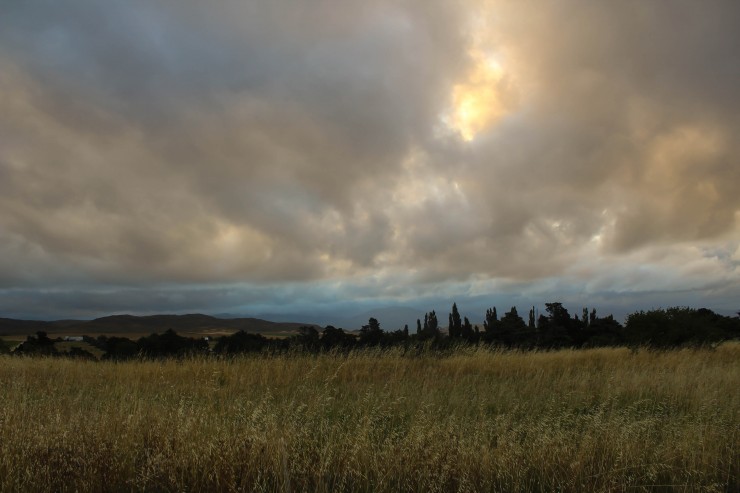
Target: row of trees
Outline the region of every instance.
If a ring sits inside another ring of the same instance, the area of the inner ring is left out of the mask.
[[[368,323],[355,335],[329,325],[321,333],[314,327],[302,327],[294,338],[282,341],[290,347],[297,346],[310,351],[364,347],[390,347],[400,345],[422,344],[431,348],[448,348],[453,346],[470,344],[529,350],[536,349],[578,348],[612,346],[645,346],[657,348],[710,344],[740,338],[740,318],[723,316],[706,309],[694,309],[683,307],[636,312],[628,316],[624,326],[611,316],[599,317],[594,309],[583,308],[580,316],[570,314],[560,302],[546,303],[546,313],[538,316],[535,307],[530,308],[526,323],[514,306],[499,318],[496,306],[487,310],[482,329],[460,314],[455,303],[448,315],[447,332],[443,331],[435,311],[426,313],[423,320],[417,319],[415,333],[410,333],[408,326],[394,331],[384,331],[376,318],[370,318]]]
[[[431,341],[432,345],[444,347],[454,344],[488,344],[506,348],[531,349],[553,349],[570,347],[633,346],[668,347],[707,344],[740,337],[740,318],[723,316],[706,309],[695,309],[679,307],[636,312],[628,316],[624,326],[611,316],[598,317],[595,309],[583,308],[581,316],[571,315],[560,302],[546,303],[546,314],[538,315],[534,306],[529,310],[526,323],[515,306],[499,317],[496,306],[486,310],[482,330],[460,314],[455,303],[448,315],[447,335],[442,332],[435,311],[427,313],[423,321],[417,320],[416,334],[410,335],[406,326],[402,331],[384,333],[374,319],[360,331],[358,343],[362,345],[393,345],[400,340]]]
[[[423,320],[417,320],[415,333],[410,333],[408,326],[394,331],[384,331],[374,317],[356,334],[329,325],[320,331],[316,326],[302,326],[293,337],[278,339],[240,331],[228,336],[222,336],[212,346],[206,338],[181,337],[172,328],[161,334],[153,334],[134,341],[124,337],[84,337],[85,341],[104,353],[103,359],[157,358],[212,354],[225,355],[252,352],[279,352],[297,350],[313,352],[371,347],[413,346],[443,349],[461,345],[480,344],[503,348],[536,349],[578,348],[608,346],[645,346],[661,348],[709,344],[740,338],[740,318],[722,316],[709,310],[680,307],[636,312],[628,316],[624,327],[611,316],[598,317],[595,310],[583,309],[581,316],[571,316],[562,303],[546,303],[546,313],[538,316],[534,307],[530,308],[526,323],[514,306],[500,317],[495,306],[487,310],[482,329],[460,314],[456,303],[449,314],[446,334],[441,328],[435,311],[426,313]],[[60,355],[49,337],[42,331],[30,337],[14,350],[15,354],[95,358],[92,354],[77,347]]]

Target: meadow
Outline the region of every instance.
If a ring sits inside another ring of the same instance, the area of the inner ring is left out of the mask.
[[[95,362],[55,358],[0,357],[0,491],[432,491],[678,491],[740,491],[740,344],[729,342],[714,348],[656,351],[613,348],[543,352],[507,352],[470,348],[447,352],[406,352],[402,349],[357,351],[347,354],[291,354],[153,361]]]

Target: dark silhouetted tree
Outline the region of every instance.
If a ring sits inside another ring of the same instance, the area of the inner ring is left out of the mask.
[[[422,332],[420,339],[425,340],[438,339],[439,335],[440,335],[438,322],[436,314],[434,310],[425,314],[423,327]]]
[[[705,308],[696,310],[686,307],[673,307],[671,308],[637,312],[628,316],[624,329],[626,342],[631,345],[647,345],[655,347],[669,347],[707,344],[740,337],[740,320],[736,318],[725,317]]]
[[[93,361],[97,361],[97,358],[90,352],[79,347],[72,347],[65,353],[62,355],[72,359]]]
[[[497,341],[509,347],[514,346],[519,340],[526,328],[526,325],[524,321],[518,314],[516,307],[512,307],[510,311],[505,313],[504,315],[498,323],[497,337]]]
[[[333,348],[344,349],[350,349],[355,343],[355,338],[352,334],[347,334],[343,329],[334,327],[330,325],[323,330],[321,338],[321,342],[323,349],[328,350]]]
[[[380,327],[378,320],[374,318],[370,318],[368,324],[362,327],[360,331],[359,340],[360,344],[368,346],[374,346],[380,344],[383,338],[383,332]]]
[[[462,330],[462,321],[456,303],[453,303],[452,312],[449,316],[449,334],[451,338],[456,338],[463,337]]]
[[[35,336],[27,336],[27,339],[13,351],[14,354],[38,356],[57,356],[58,352],[54,345],[54,341],[50,339],[45,331],[38,331]]]
[[[137,356],[139,352],[139,346],[133,341],[124,337],[108,337],[102,336],[98,338],[98,346],[106,352],[101,359],[108,360],[125,360],[133,358]]]
[[[311,351],[315,351],[319,349],[319,340],[320,338],[318,330],[312,326],[303,326],[298,329],[297,342],[306,350]]]
[[[390,332],[383,332],[383,338],[381,344],[385,347],[396,345],[404,344],[408,341],[409,337],[408,330],[408,326],[405,326],[404,329],[400,329]]]
[[[559,348],[571,346],[573,342],[569,335],[571,325],[573,320],[567,311],[560,302],[555,302],[551,303],[546,303],[547,316],[541,315],[538,324],[539,335],[540,333],[539,345],[543,347],[552,348]]]
[[[542,347],[551,348],[574,347],[578,347],[582,345],[586,342],[586,335],[583,322],[576,316],[571,317],[567,309],[563,307],[562,303],[556,302],[546,304],[547,317],[541,316],[538,323],[539,343]]]
[[[476,332],[473,328],[472,325],[467,317],[464,317],[464,321],[461,330],[461,337],[469,342],[477,342],[478,338]]]
[[[218,339],[213,349],[214,353],[223,355],[256,352],[262,351],[268,344],[268,340],[260,334],[256,334],[248,333],[243,330],[237,332],[228,336],[223,336]]]
[[[584,330],[584,346],[589,347],[620,346],[624,344],[625,340],[623,327],[615,320],[612,315],[602,318],[597,318],[593,309],[589,317],[589,324]]]
[[[563,326],[567,326],[571,320],[567,309],[563,307],[562,303],[558,302],[551,303],[546,303],[546,310],[548,313],[548,319],[553,323],[558,324]]]
[[[483,324],[484,328],[484,336],[487,342],[494,342],[496,338],[498,319],[496,307],[492,307],[494,308],[489,308],[486,312],[485,319]]]
[[[192,355],[208,353],[208,342],[202,338],[196,338],[183,337],[179,335],[172,329],[169,329],[162,334],[152,334],[149,336],[140,338],[137,343],[139,354],[146,357],[155,358]]]

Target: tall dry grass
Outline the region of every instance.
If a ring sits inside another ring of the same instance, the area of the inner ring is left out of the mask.
[[[538,353],[507,353],[464,349],[449,355],[406,356],[399,350],[342,355],[253,357],[154,362],[100,363],[50,359],[0,358],[0,491],[659,491],[740,491],[739,419],[740,405],[740,344],[726,344],[716,349],[657,352],[608,349]]]

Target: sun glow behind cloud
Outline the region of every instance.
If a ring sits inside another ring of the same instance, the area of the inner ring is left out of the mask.
[[[471,142],[479,135],[492,127],[512,110],[514,92],[512,86],[513,79],[510,64],[501,50],[501,39],[494,35],[495,18],[492,16],[495,9],[489,4],[483,4],[469,20],[468,31],[469,39],[466,70],[451,88],[449,107],[441,119],[449,129],[456,133],[466,142]]]
[[[448,119],[448,124],[450,128],[458,132],[464,141],[471,141],[481,132],[489,128],[503,117],[508,112],[502,94],[505,81],[505,73],[503,68],[497,60],[478,49],[472,49],[469,54],[473,63],[464,80],[453,87],[452,94],[452,109]]]

